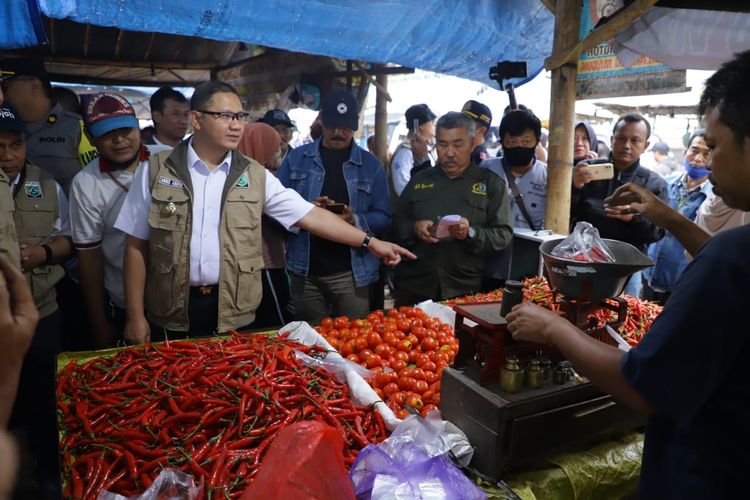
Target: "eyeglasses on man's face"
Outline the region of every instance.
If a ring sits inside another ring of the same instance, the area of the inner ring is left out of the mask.
[[[195,110],[195,111],[211,116],[220,122],[227,123],[235,120],[239,122],[246,122],[249,120],[250,114],[246,112],[230,113],[232,112],[223,112],[203,110]]]

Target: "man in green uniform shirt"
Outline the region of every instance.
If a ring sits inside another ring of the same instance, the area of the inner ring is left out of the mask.
[[[486,255],[502,250],[510,243],[512,236],[510,204],[504,184],[498,176],[472,163],[470,158],[475,130],[474,120],[461,113],[449,112],[437,121],[437,168],[427,169],[412,177],[400,196],[393,224],[398,242],[418,256],[416,261],[402,263],[395,271],[395,305],[410,305],[427,299],[440,300],[480,291],[483,266]]]

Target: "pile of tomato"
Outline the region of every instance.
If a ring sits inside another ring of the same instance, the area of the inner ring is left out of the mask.
[[[375,372],[375,376],[368,380],[378,394],[400,419],[407,416],[406,404],[424,414],[440,405],[440,382],[443,369],[452,362],[458,351],[458,342],[452,326],[426,314],[423,310],[413,307],[401,307],[385,312],[381,310],[372,312],[364,319],[350,320],[346,315],[334,318],[326,317],[316,329],[342,356]]]

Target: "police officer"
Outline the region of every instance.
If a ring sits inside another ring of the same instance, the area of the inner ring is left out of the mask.
[[[491,253],[500,251],[508,245],[512,237],[510,204],[505,187],[498,176],[472,163],[470,159],[475,129],[474,121],[465,114],[449,112],[437,121],[437,139],[438,167],[425,170],[412,177],[399,199],[394,220],[397,241],[417,254],[418,260],[404,263],[395,269],[396,305],[410,305],[426,299],[444,299],[480,291],[484,258]],[[455,216],[438,225],[438,220],[449,215]],[[442,228],[447,228],[447,234],[442,234]]]
[[[64,274],[62,267],[56,264],[65,260],[71,252],[70,232],[67,201],[60,187],[49,174],[31,163],[27,158],[24,138],[25,126],[19,114],[11,106],[0,107],[0,168],[10,181],[14,204],[14,221],[20,247],[20,263],[31,288],[34,301],[41,317],[29,351],[24,360],[16,402],[10,426],[26,427],[30,449],[37,455],[38,479],[44,483],[55,484],[54,480],[59,477],[57,470],[54,388],[55,357],[61,350],[61,330],[55,286]]]
[[[288,229],[294,226],[350,246],[365,248],[392,265],[398,264],[402,255],[414,258],[411,253],[396,245],[378,239],[343,221],[336,215],[307,202],[291,189],[286,189],[258,163],[236,152],[248,114],[244,112],[236,89],[222,82],[212,81],[198,86],[191,99],[191,121],[195,135],[181,143],[171,152],[163,152],[151,157],[147,166],[138,170],[115,226],[127,234],[124,262],[126,313],[125,338],[136,343],[167,336],[203,336],[252,323],[263,292],[260,280],[262,266],[260,223],[262,213],[268,215]],[[144,305],[152,324],[143,316]]]
[[[20,114],[27,127],[27,156],[34,164],[52,174],[67,194],[73,176],[91,159],[92,154],[82,151],[86,161],[82,162],[79,156],[79,147],[83,139],[81,116],[65,109],[51,98],[51,86],[43,61],[34,59],[3,59],[0,64],[4,78],[2,84],[6,102],[11,104]]]
[[[484,104],[474,100],[468,100],[462,108],[462,112],[474,120],[476,125],[476,130],[474,140],[474,148],[472,152],[471,159],[475,164],[479,165],[482,161],[487,160],[490,156],[486,144],[486,137],[490,128],[492,120],[492,116],[490,108]]]

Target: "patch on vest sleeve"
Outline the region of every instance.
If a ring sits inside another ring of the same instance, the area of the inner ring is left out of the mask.
[[[243,173],[237,181],[234,187],[237,188],[248,188],[249,186],[249,181],[247,173]]]
[[[159,184],[160,184],[176,188],[183,188],[183,184],[182,181],[164,176],[160,176],[159,180]]]
[[[43,192],[40,183],[36,181],[27,181],[24,186],[25,196],[28,198],[43,198]]]

